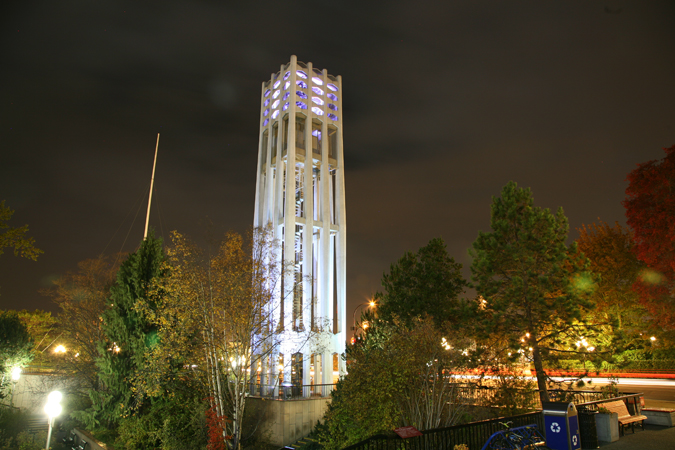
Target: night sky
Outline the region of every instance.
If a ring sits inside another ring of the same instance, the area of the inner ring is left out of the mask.
[[[344,137],[347,226],[348,315],[378,289],[382,273],[407,250],[416,250],[439,235],[469,277],[468,249],[480,230],[489,231],[490,201],[510,179],[533,190],[536,205],[556,209],[562,205],[570,221],[570,241],[578,236],[574,228],[598,220],[625,223],[623,200],[627,174],[639,163],[664,157],[663,148],[675,145],[675,2],[669,1],[323,1],[57,1],[4,3],[0,21],[0,198],[16,211],[11,225],[30,225],[30,234],[45,253],[35,262],[14,257],[10,250],[0,257],[0,309],[57,309],[39,290],[86,258],[136,249],[142,238],[156,135],[161,132],[151,223],[166,240],[173,229],[199,239],[207,216],[219,230],[246,231],[253,221],[261,85],[293,55],[343,78]]]

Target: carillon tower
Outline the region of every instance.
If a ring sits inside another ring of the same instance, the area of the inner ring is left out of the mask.
[[[279,258],[293,268],[280,285],[275,311],[281,342],[278,354],[262,369],[261,384],[270,385],[280,378],[286,384],[309,386],[334,383],[344,371],[344,363],[339,356],[345,350],[346,330],[346,239],[342,115],[342,85],[340,76],[335,77],[292,56],[290,61],[262,85],[257,180],[254,220],[254,227],[271,226],[282,247]],[[299,338],[315,332],[318,338],[308,343]]]

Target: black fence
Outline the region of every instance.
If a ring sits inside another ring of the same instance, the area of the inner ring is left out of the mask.
[[[532,410],[541,409],[540,395],[538,390],[513,389],[508,394],[499,398],[494,396],[499,392],[504,393],[504,391],[499,391],[493,387],[485,386],[463,386],[459,388],[459,399],[464,405],[499,407],[513,406],[514,402],[519,404],[524,408],[530,407]],[[601,400],[611,397],[611,394],[600,391],[585,391],[554,389],[548,390],[550,401],[557,402],[572,402],[576,404],[584,403]],[[503,404],[506,402],[510,404]]]
[[[404,439],[395,434],[380,434],[343,449],[346,450],[423,450],[442,449],[453,450],[455,446],[466,445],[469,450],[480,450],[485,444],[491,435],[496,432],[504,429],[503,423],[509,421],[513,422],[512,426],[515,427],[535,424],[543,431],[544,423],[541,411],[504,418],[493,419],[461,425],[424,431],[421,436]]]
[[[393,433],[376,435],[346,448],[343,450],[452,450],[457,446],[465,445],[470,450],[481,450],[491,435],[505,428],[500,424],[511,421],[513,427],[535,424],[544,435],[544,420],[540,405],[539,392],[535,390],[522,392],[518,394],[526,396],[533,395],[531,401],[536,404],[539,410],[534,412],[515,416],[492,419],[444,428],[422,431],[422,436],[403,439]],[[548,390],[550,400],[554,402],[570,402],[576,404],[581,415],[595,410],[607,401],[618,400],[625,401],[631,414],[639,413],[641,404],[639,399],[643,394],[618,393],[618,395],[599,391],[584,391]],[[490,399],[494,390],[481,388],[466,389],[462,398],[469,404],[478,404]]]

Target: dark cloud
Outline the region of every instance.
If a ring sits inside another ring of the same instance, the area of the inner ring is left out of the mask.
[[[637,163],[662,157],[662,148],[674,145],[675,4],[668,1],[636,2],[417,2],[220,2],[212,1],[13,2],[1,17],[0,196],[16,210],[14,225],[28,224],[44,254],[37,262],[19,260],[6,252],[0,259],[0,308],[54,308],[36,291],[83,259],[135,248],[141,239],[156,133],[161,136],[151,223],[164,238],[174,228],[198,238],[204,228],[199,224],[207,215],[219,229],[245,230],[252,222],[261,84],[293,55],[343,77],[348,238],[348,302],[354,306],[378,289],[381,274],[407,250],[415,250],[434,237],[443,236],[453,257],[469,266],[467,251],[479,230],[488,230],[490,201],[510,179],[533,189],[536,204],[554,209],[563,205],[573,228],[598,219],[623,222],[624,177]]]

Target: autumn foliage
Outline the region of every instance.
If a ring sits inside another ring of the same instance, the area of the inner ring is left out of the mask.
[[[206,410],[206,423],[208,430],[208,439],[207,450],[226,450],[227,448],[223,437],[226,431],[226,426],[227,420],[226,416],[219,415],[217,409],[214,399],[209,397],[209,402],[212,406]]]
[[[627,222],[634,232],[636,256],[649,267],[644,270],[634,286],[640,295],[641,300],[652,314],[655,324],[671,330],[675,329],[675,313],[673,295],[675,284],[675,218],[673,214],[675,210],[675,146],[665,149],[666,155],[663,159],[640,164],[628,176],[629,185],[625,192],[627,196],[623,203],[626,208]]]

